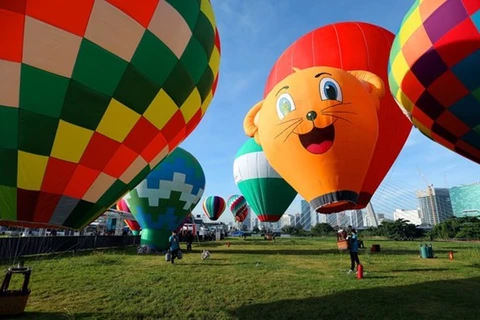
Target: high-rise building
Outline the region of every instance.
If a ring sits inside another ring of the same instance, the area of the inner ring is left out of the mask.
[[[243,225],[246,226],[246,230],[252,230],[251,220],[252,216],[255,216],[255,214],[251,208],[250,209],[247,216],[243,222]]]
[[[257,217],[257,216],[252,214],[250,218],[250,226],[252,231],[255,227],[259,227],[259,221]]]
[[[295,216],[290,214],[286,214],[286,212],[281,218],[279,222],[280,224],[280,228],[282,228],[286,226],[294,226],[295,224]]]
[[[469,216],[480,216],[480,182],[472,184],[457,186],[450,188],[450,195],[453,212],[454,216],[458,217]]]
[[[312,210],[315,215],[314,221],[316,221],[315,225],[316,224],[323,223],[327,223],[327,220],[328,214],[318,213],[314,210]],[[312,225],[313,227],[313,223],[312,221]]]
[[[301,225],[301,215],[300,213],[296,213],[294,217],[295,217],[294,220],[295,218],[294,222],[294,226]]]
[[[416,193],[419,204],[420,209],[425,223],[431,225],[435,225],[440,223],[453,216],[452,203],[451,205],[450,193],[448,188],[434,188],[431,184],[426,191],[419,191]]]
[[[307,201],[303,200],[301,202],[301,212],[300,223],[302,226],[304,230],[310,230],[311,228],[311,207],[309,203]]]
[[[327,214],[325,214],[317,213],[315,209],[313,209],[310,205],[310,213],[311,227],[313,227],[318,224],[321,223],[326,223],[327,219]]]
[[[420,225],[422,224],[422,220],[418,209],[414,210],[413,210],[396,209],[393,214],[394,221],[395,220],[397,220],[401,219],[405,220],[412,224],[416,225]]]
[[[362,210],[356,210],[350,212],[352,219],[352,226],[356,228],[360,228],[364,227],[364,215]]]
[[[337,215],[335,212],[334,214],[330,214],[326,215],[326,222],[332,226],[333,227],[337,226]]]

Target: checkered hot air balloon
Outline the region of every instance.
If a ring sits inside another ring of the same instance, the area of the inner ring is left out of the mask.
[[[212,6],[208,0],[189,1],[179,0],[147,0],[135,1],[113,0],[100,1],[88,0],[17,0],[0,2],[0,224],[34,226],[53,226],[80,229],[102,213],[130,189],[134,188],[159,162],[194,130],[205,113],[214,94],[217,82],[220,57],[220,44]]]
[[[224,199],[222,197],[216,196],[209,196],[204,200],[203,204],[203,208],[204,212],[208,219],[215,221],[221,216],[224,211],[226,207],[226,203]]]
[[[168,248],[168,240],[172,230],[176,230],[184,221],[202,197],[205,187],[205,174],[197,159],[187,151],[178,147],[158,165],[148,175],[140,184],[123,198],[126,202],[132,213],[142,228],[141,243],[155,246],[159,250],[164,250]]]
[[[451,150],[475,162],[480,164],[480,9],[480,1],[454,0],[436,0],[420,1],[416,0],[406,15],[396,37],[390,54],[389,77],[390,90],[399,104],[406,112],[414,124],[424,135]]]
[[[297,192],[272,168],[268,162],[261,146],[257,144],[253,138],[245,142],[237,153],[233,166],[233,170],[235,182],[249,204],[261,222],[277,222],[295,199]]]
[[[246,200],[244,196],[240,195],[231,195],[227,200],[227,205],[232,213],[236,221],[241,223],[245,220],[249,213],[249,208]]]
[[[137,221],[133,220],[125,219],[124,221],[132,232],[133,235],[139,235],[140,230],[141,228]],[[129,209],[127,204],[124,199],[120,199],[116,204],[116,208],[117,210],[130,213],[130,209]]]

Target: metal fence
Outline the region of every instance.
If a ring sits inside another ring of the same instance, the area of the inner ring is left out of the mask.
[[[0,238],[0,260],[11,260],[26,256],[64,252],[71,252],[85,250],[90,250],[98,248],[109,248],[140,245],[140,236],[45,236],[43,237],[14,237]]]

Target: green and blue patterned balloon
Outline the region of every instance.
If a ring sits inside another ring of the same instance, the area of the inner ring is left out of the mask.
[[[202,197],[206,183],[204,171],[196,158],[184,149],[178,147],[149,173],[147,177],[134,189],[123,198],[127,203],[133,215],[142,228],[141,244],[152,245],[159,250],[164,250],[168,248],[168,239],[172,231],[178,228],[183,222],[185,218],[194,208]]]

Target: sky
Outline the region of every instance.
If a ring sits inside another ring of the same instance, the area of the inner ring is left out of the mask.
[[[194,214],[203,214],[201,203],[206,196],[215,195],[221,196],[225,199],[234,194],[241,194],[233,179],[233,161],[238,150],[248,138],[243,132],[243,119],[250,108],[262,98],[264,86],[270,70],[282,52],[301,36],[324,25],[345,21],[360,21],[379,25],[396,34],[404,16],[414,1],[354,0],[320,1],[316,0],[211,0],[215,14],[221,41],[222,52],[218,87],[212,102],[200,124],[180,146],[193,154],[200,161],[206,176],[206,187],[204,196],[194,210]],[[389,214],[396,208],[413,209],[418,205],[415,198],[415,190],[426,189],[427,182],[437,187],[452,186],[480,181],[480,166],[427,139],[414,127],[412,132],[396,162],[373,198],[373,205],[376,210]],[[286,212],[292,214],[300,212],[300,199],[299,195]],[[226,209],[219,221],[228,222],[233,221],[230,211]]]

